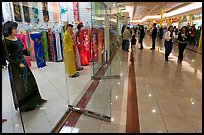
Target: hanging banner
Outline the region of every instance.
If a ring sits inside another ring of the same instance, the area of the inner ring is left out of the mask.
[[[22,5],[23,8],[23,12],[25,20],[25,22],[30,23],[30,18],[29,9],[28,2],[22,2],[23,7]]]
[[[33,3],[32,6],[32,10],[34,19],[34,23],[37,23],[38,25],[39,21],[38,8],[37,9],[38,5],[37,7],[37,2],[31,2]]]
[[[68,14],[67,11],[68,13],[68,8],[66,3],[62,2],[60,2],[60,11],[61,21],[64,22],[68,21]]]
[[[49,21],[49,17],[48,6],[48,2],[42,2],[43,16],[45,22],[48,22]]]
[[[73,6],[74,14],[74,22],[77,23],[79,22],[79,15],[78,2],[73,2]]]
[[[22,22],[22,20],[20,8],[19,2],[13,2],[14,16],[15,21],[20,22]]]
[[[58,2],[54,2],[52,3],[53,11],[54,23],[58,23],[59,21],[59,16],[58,12],[59,12],[58,6]]]

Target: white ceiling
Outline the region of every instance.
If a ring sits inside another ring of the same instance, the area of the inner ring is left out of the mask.
[[[167,13],[173,10],[180,8],[189,4],[193,2],[156,2],[158,3],[154,2],[122,2],[121,4],[125,6],[127,9],[125,11],[126,13],[129,9],[129,16],[131,19],[132,20],[139,20],[146,16],[157,15],[161,14],[161,10],[162,8],[164,9],[164,13]]]

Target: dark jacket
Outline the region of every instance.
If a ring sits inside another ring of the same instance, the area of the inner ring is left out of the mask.
[[[156,38],[157,34],[157,28],[155,27],[152,32],[151,36],[153,37],[151,38]]]
[[[145,34],[144,30],[140,30],[140,35],[139,39],[142,40],[144,38]]]
[[[186,32],[184,35],[184,39],[182,35],[184,33],[180,32],[178,34],[178,43],[182,43],[187,44],[189,39],[189,34]]]
[[[136,38],[132,38],[131,41],[131,45],[136,45]]]

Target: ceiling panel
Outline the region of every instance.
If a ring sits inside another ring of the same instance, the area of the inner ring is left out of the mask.
[[[161,10],[162,8],[164,9],[164,13],[167,13],[192,3],[193,2],[156,2],[158,3],[154,2],[123,2],[122,4],[125,6],[130,6],[134,7],[134,9],[131,17],[133,21],[134,20],[138,20],[141,19],[146,16],[159,15],[161,14]],[[131,15],[130,13],[129,15]]]

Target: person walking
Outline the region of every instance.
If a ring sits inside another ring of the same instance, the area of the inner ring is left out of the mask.
[[[155,50],[155,42],[157,34],[156,22],[155,24],[154,22],[153,26],[152,35],[151,33],[152,41],[152,48],[149,49],[151,50]]]
[[[144,26],[142,24],[140,27],[140,31],[139,38],[140,48],[138,49],[143,49],[143,41],[145,34],[144,30]]]
[[[129,41],[131,37],[131,34],[129,29],[131,28],[127,27],[127,29],[126,27],[123,33],[123,39],[124,51],[128,52],[129,46]]]
[[[187,27],[185,26],[183,26],[181,30],[182,31],[178,33],[178,47],[179,51],[178,58],[178,62],[182,62],[183,58],[183,53],[188,43],[189,35],[188,34]]]
[[[169,26],[168,30],[165,34],[165,38],[164,36],[165,42],[164,41],[165,49],[165,61],[168,61],[168,57],[170,54],[172,50],[173,43],[172,38],[173,36],[174,38],[175,34],[173,31],[173,26]]]

